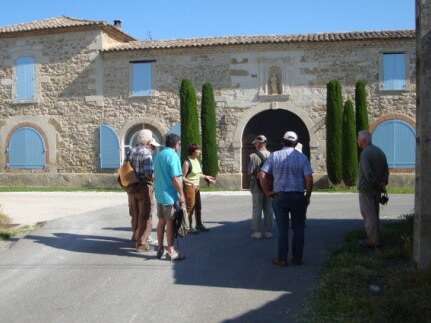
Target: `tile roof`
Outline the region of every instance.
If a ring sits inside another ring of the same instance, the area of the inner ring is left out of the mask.
[[[99,27],[109,33],[113,34],[126,41],[136,40],[134,38],[120,30],[114,26],[104,21],[88,20],[73,18],[65,16],[61,16],[40,20],[36,20],[31,22],[0,27],[0,37],[14,36],[19,33],[39,31],[67,31],[82,27]]]
[[[235,36],[221,37],[199,38],[152,41],[134,41],[123,44],[104,50],[104,52],[110,52],[134,50],[157,49],[187,48],[200,47],[239,45],[262,44],[300,43],[307,42],[330,42],[349,41],[372,40],[399,39],[415,39],[415,30],[400,30],[398,31],[378,31],[356,32],[334,33],[325,33],[298,35],[248,36]]]

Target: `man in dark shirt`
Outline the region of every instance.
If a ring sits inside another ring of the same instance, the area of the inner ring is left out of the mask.
[[[386,191],[386,187],[388,183],[389,174],[386,156],[382,150],[372,144],[372,135],[367,131],[361,131],[358,135],[358,144],[362,151],[360,158],[358,187],[359,195],[360,212],[364,220],[365,228],[367,235],[367,239],[366,246],[373,248],[380,246],[379,233],[379,204],[380,194]]]

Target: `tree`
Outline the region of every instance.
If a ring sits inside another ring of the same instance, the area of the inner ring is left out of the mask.
[[[202,139],[202,162],[204,174],[216,176],[218,172],[218,149],[216,137],[216,113],[215,109],[216,107],[212,85],[209,83],[204,83],[202,90],[201,115]]]
[[[357,81],[355,89],[355,95],[356,117],[356,130],[357,134],[363,130],[369,130],[369,124],[367,106],[367,100],[366,81]],[[359,156],[361,151],[359,146],[357,150]]]
[[[326,126],[327,134],[326,132],[327,150],[327,170],[329,179],[333,185],[339,184],[342,179],[342,90],[340,82],[334,79],[327,84],[327,105]]]
[[[347,100],[345,104],[343,112],[342,143],[342,175],[343,181],[346,186],[354,186],[356,183],[358,172],[358,159],[357,148],[355,116],[353,103],[351,100]]]
[[[191,81],[187,80],[183,80],[181,84],[180,91],[180,103],[181,125],[181,156],[183,162],[187,157],[187,151],[188,145],[193,144],[200,144],[199,122],[198,115],[197,107],[196,94],[195,90]]]

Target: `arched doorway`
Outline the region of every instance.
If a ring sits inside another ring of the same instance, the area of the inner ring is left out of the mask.
[[[129,129],[126,134],[124,138],[123,146],[123,150],[124,156],[126,156],[128,151],[136,145],[136,136],[139,131],[143,129],[148,129],[152,131],[153,133],[153,137],[161,144],[163,143],[162,138],[162,136],[158,129],[153,126],[149,124],[139,123],[140,124],[136,124]]]
[[[303,153],[310,159],[310,136],[307,128],[304,122],[295,114],[286,110],[279,109],[277,110],[267,110],[259,113],[249,120],[244,130],[242,138],[242,188],[249,188],[249,177],[247,173],[248,163],[248,157],[255,149],[252,143],[253,140],[257,135],[262,134],[266,136],[268,140],[268,148],[271,152],[282,148],[282,138],[285,132],[289,130],[298,133],[299,141],[303,146]]]

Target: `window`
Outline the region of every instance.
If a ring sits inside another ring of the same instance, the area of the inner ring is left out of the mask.
[[[131,62],[131,96],[152,96],[152,63],[155,61],[138,61],[136,62]]]
[[[31,102],[35,100],[36,76],[36,69],[35,60],[31,57],[22,57],[16,60],[16,90],[15,97],[16,101],[21,102]]]
[[[405,90],[407,87],[407,55],[404,53],[384,53],[383,56],[383,90],[388,91],[394,91]]]
[[[373,133],[373,143],[384,151],[387,158],[389,167],[392,168],[415,168],[415,160],[416,138],[415,129],[405,122],[398,120],[391,120],[380,123]]]
[[[45,166],[46,154],[44,141],[41,135],[34,129],[30,127],[24,127],[16,130],[11,137],[8,148],[8,166],[11,168],[34,169],[43,169]]]

